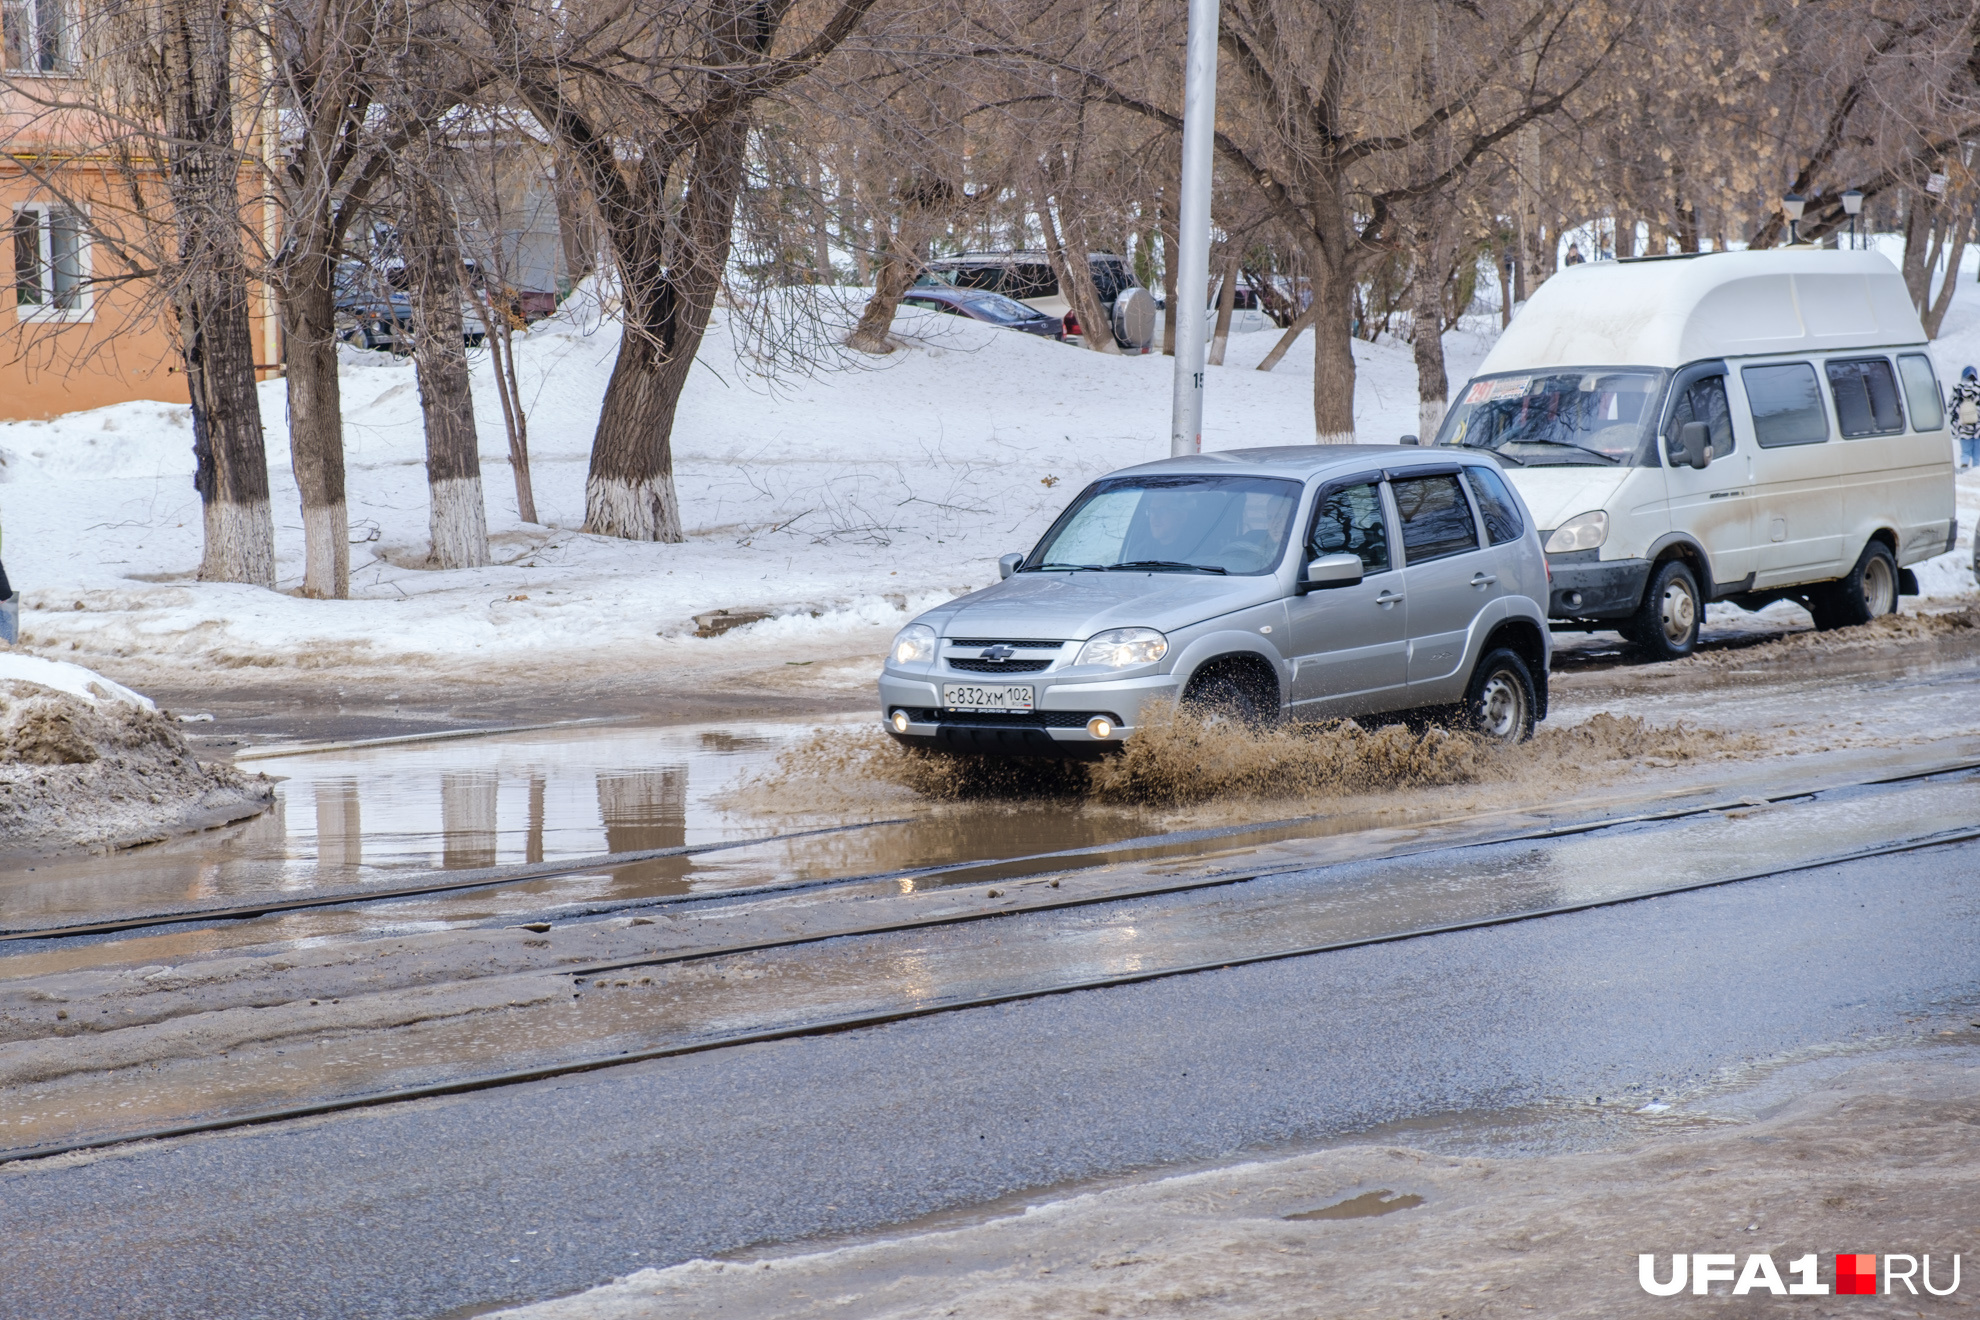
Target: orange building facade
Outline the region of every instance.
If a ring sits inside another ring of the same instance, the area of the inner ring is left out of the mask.
[[[58,107],[83,92],[79,80],[67,76],[53,19],[61,0],[0,0],[6,40],[0,44],[0,222],[7,226],[0,243],[0,421],[35,419],[137,399],[184,402],[188,399],[169,312],[155,285],[132,273],[148,267],[147,251],[168,238],[139,233],[129,200],[134,183],[104,152],[94,116]],[[264,286],[251,286],[258,377],[279,374],[280,339],[271,299]],[[149,204],[162,200],[163,179],[155,172],[134,182]],[[273,216],[250,214],[248,222],[272,229]]]

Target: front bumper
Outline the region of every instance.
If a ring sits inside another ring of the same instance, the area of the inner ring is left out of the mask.
[[[1635,613],[1641,603],[1652,566],[1648,560],[1632,559],[1578,563],[1565,563],[1550,557],[1549,565],[1552,582],[1549,609],[1550,617],[1566,619],[1598,619],[1625,618]]]
[[[1011,713],[948,710],[941,707],[941,682],[979,681],[978,675],[911,676],[888,669],[879,679],[880,717],[889,735],[902,744],[962,753],[1009,756],[1035,756],[1091,759],[1117,752],[1142,721],[1142,709],[1152,701],[1174,701],[1178,691],[1172,674],[1156,674],[1133,678],[1068,681],[1044,673],[1031,677],[1035,705],[1031,712]],[[1114,728],[1109,739],[1097,739],[1088,730],[1087,723],[1096,715],[1104,716]],[[908,714],[906,730],[895,730],[890,719],[896,710]]]

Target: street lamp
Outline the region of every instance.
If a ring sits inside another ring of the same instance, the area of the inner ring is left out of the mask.
[[[1857,248],[1857,217],[1862,211],[1864,195],[1860,190],[1852,188],[1841,194],[1842,205],[1850,218],[1850,226],[1851,250]]]
[[[1795,193],[1790,193],[1782,198],[1782,205],[1790,225],[1790,246],[1799,244],[1798,223],[1804,212],[1806,199]]]

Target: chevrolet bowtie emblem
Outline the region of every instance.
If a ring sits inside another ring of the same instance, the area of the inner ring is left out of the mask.
[[[1009,660],[1014,654],[1014,649],[1010,646],[1001,644],[984,649],[980,654],[980,658],[1000,663]]]

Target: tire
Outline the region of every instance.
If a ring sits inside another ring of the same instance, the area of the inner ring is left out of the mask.
[[[1865,624],[1882,615],[1895,613],[1899,603],[1900,575],[1895,558],[1883,541],[1871,540],[1867,544],[1851,572],[1843,578],[1818,590],[1811,598],[1811,612],[1818,630],[1828,630]]]
[[[1695,650],[1703,614],[1702,596],[1693,573],[1681,559],[1662,562],[1653,572],[1643,601],[1623,632],[1649,659],[1662,661],[1683,658]]]
[[[1274,702],[1270,708],[1257,680],[1239,671],[1226,669],[1199,676],[1192,680],[1186,689],[1181,702],[1183,708],[1204,718],[1211,723],[1234,723],[1250,728],[1264,727],[1277,713]]]
[[[1533,736],[1537,699],[1531,673],[1523,659],[1512,650],[1498,649],[1483,656],[1475,668],[1467,688],[1462,709],[1463,723],[1470,731],[1491,742],[1510,747]]]

